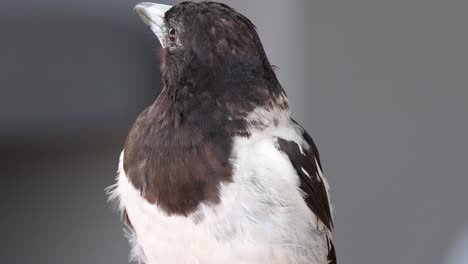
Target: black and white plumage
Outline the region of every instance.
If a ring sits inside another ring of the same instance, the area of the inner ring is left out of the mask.
[[[272,69],[253,25],[249,20],[226,5],[212,2],[184,2],[173,7],[149,3],[139,4],[135,10],[151,28],[161,42],[161,65],[164,87],[157,100],[139,116],[130,132],[120,158],[119,173],[116,184],[110,196],[118,201],[128,225],[133,257],[142,263],[309,263],[318,264],[337,263],[331,235],[333,224],[328,183],[323,175],[317,148],[308,133],[290,117],[287,98]]]

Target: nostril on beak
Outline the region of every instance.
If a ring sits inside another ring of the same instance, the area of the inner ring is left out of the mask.
[[[133,10],[135,13],[138,13],[142,11],[142,7],[140,6],[135,6]]]
[[[137,5],[134,8],[134,12],[138,14],[145,13],[145,10],[149,8],[149,5],[146,3],[141,3]]]

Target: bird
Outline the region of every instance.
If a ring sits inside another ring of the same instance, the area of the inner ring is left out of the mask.
[[[165,263],[235,263],[256,264],[260,263],[337,264],[332,235],[334,226],[329,184],[323,173],[318,150],[311,137],[300,124],[291,117],[287,96],[276,76],[275,67],[270,64],[255,26],[248,18],[226,4],[208,1],[202,2],[185,1],[173,6],[146,2],[136,5],[135,11],[156,36],[160,44],[161,75],[163,87],[156,100],[140,114],[131,128],[120,156],[116,181],[109,191],[109,198],[117,202],[131,246],[131,258],[135,261],[148,264]]]

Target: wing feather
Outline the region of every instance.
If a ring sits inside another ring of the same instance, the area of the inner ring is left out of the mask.
[[[314,214],[325,226],[328,230],[330,234],[327,238],[328,246],[328,259],[329,263],[336,264],[336,259],[334,246],[331,240],[331,232],[333,229],[333,222],[332,209],[330,201],[329,187],[326,179],[322,173],[322,168],[318,150],[311,137],[299,124],[292,120],[288,133],[282,133],[276,137],[277,143],[277,148],[282,152],[287,155],[291,163],[297,172],[300,182],[299,188],[305,193],[304,199],[308,207]]]

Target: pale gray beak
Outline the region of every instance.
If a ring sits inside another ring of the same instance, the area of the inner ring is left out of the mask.
[[[164,35],[164,29],[165,31],[164,22],[164,16],[167,10],[168,10],[173,6],[166,5],[147,2],[143,2],[135,6],[134,10],[140,17],[146,25],[148,25],[158,38],[160,42],[163,47],[165,46]]]

